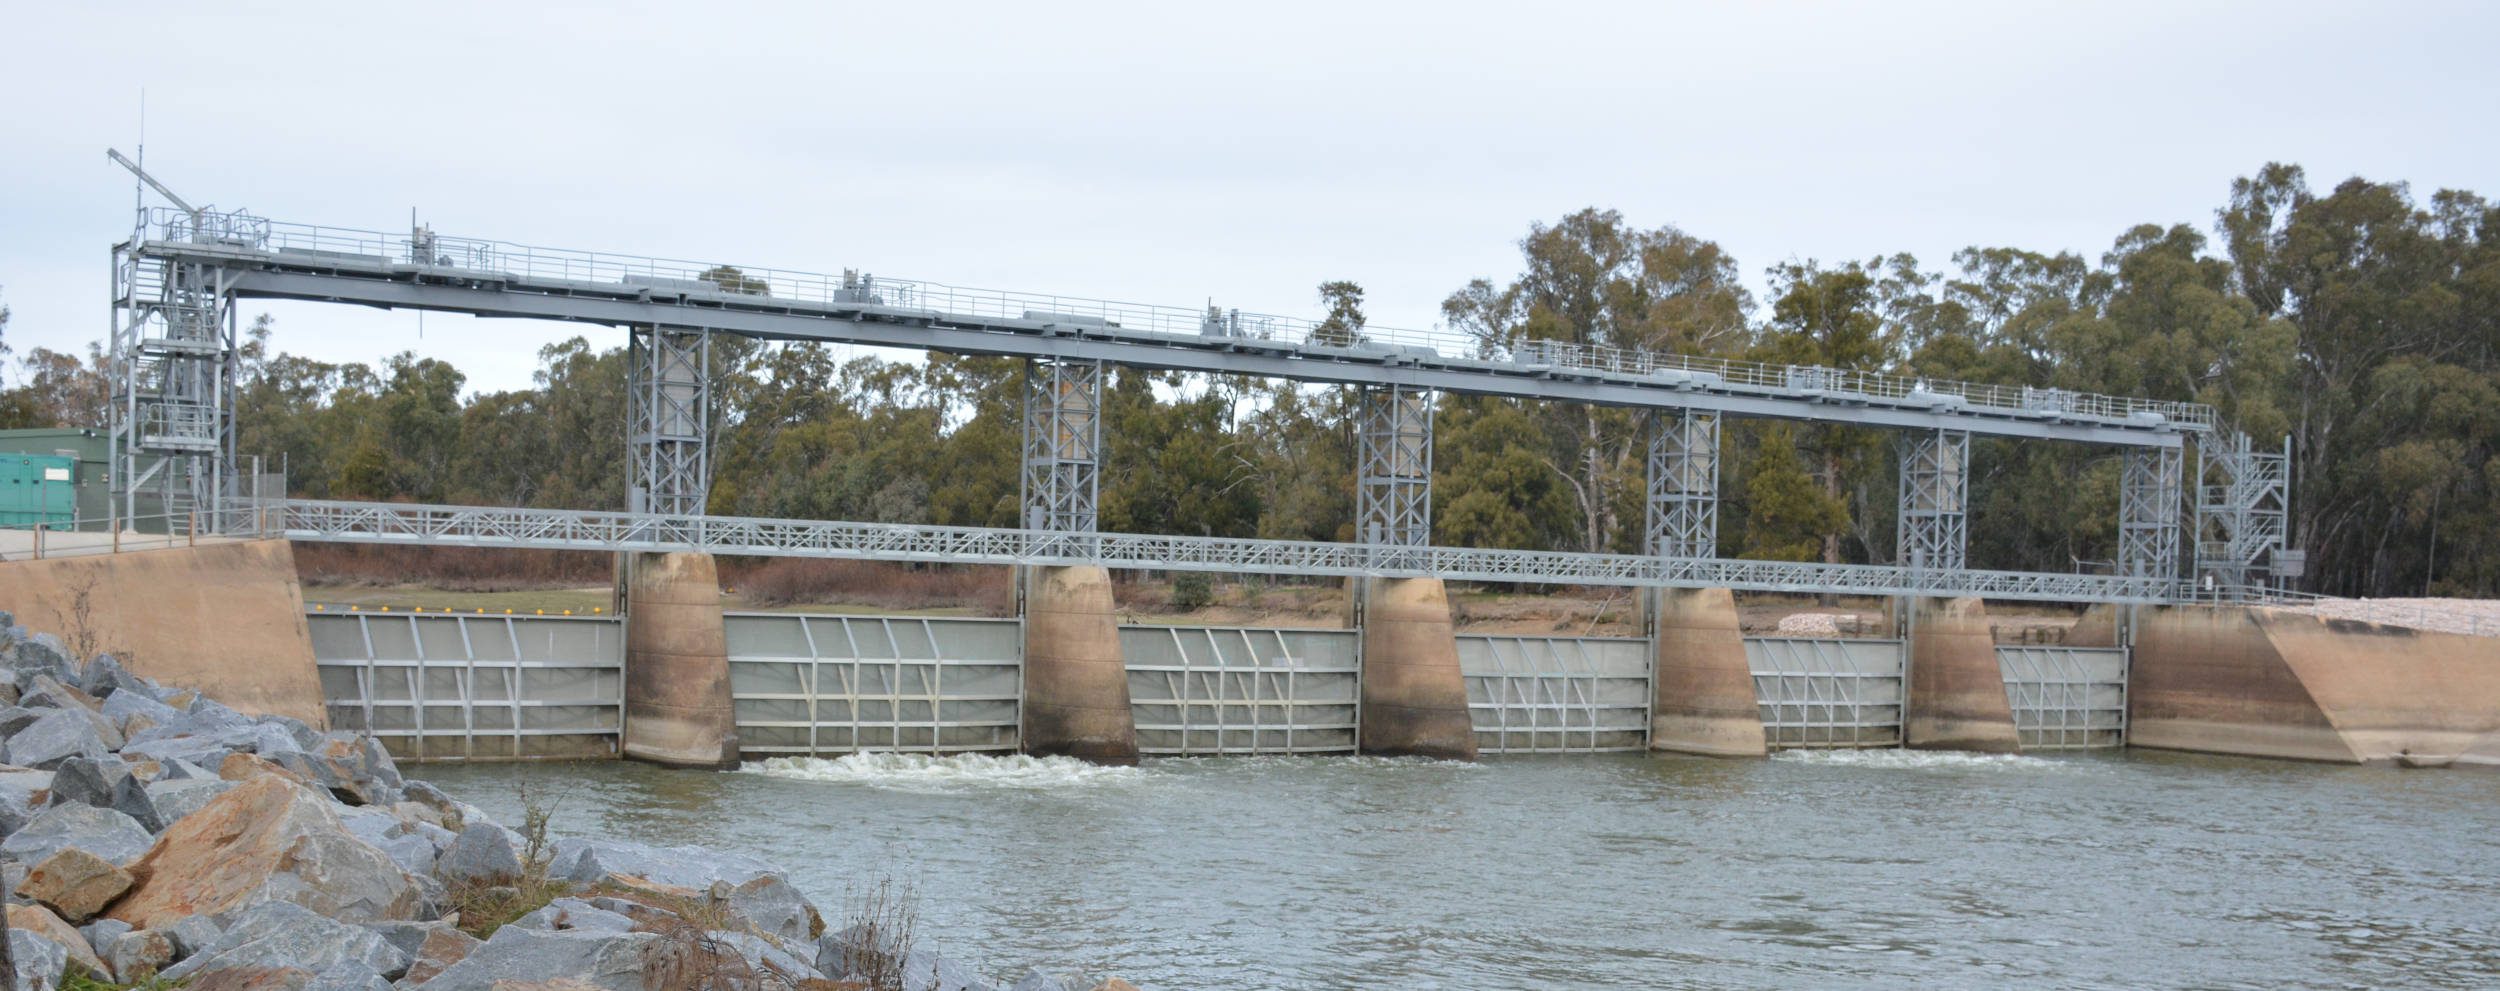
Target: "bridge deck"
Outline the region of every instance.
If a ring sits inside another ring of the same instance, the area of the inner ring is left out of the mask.
[[[1454,334],[1367,327],[1346,335],[1290,318],[962,288],[922,282],[728,267],[425,235],[418,238],[220,215],[215,232],[196,231],[179,212],[158,211],[142,233],[141,254],[209,263],[227,271],[236,295],[605,324],[698,327],[764,339],[825,341],[973,354],[1100,360],[1133,366],[1347,384],[1384,384],[1544,400],[2164,448],[2180,448],[2182,433],[2212,430],[2211,407],[2051,390],[1912,379],[1810,366],[1782,366],[1539,341],[1484,344]]]
[[[1084,533],[847,522],[299,500],[239,500],[229,510],[241,528],[291,540],[605,551],[699,551],[737,555],[827,557],[965,564],[1026,565],[1097,564],[1115,568],[1263,574],[1412,577],[1586,585],[1723,587],[1742,590],[1887,596],[1978,596],[1990,599],[2146,603],[2170,602],[2178,589],[2169,579],[1978,570],[1931,571],[1901,567],[1443,547],[1418,547],[1108,533]]]

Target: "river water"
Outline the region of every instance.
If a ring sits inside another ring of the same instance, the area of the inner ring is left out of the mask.
[[[2500,988],[2500,774],[2327,766],[2141,753],[2046,758],[1862,751],[1787,754],[1762,762],[1608,755],[1490,759],[1478,765],[1362,758],[1174,759],[1121,770],[1023,758],[871,756],[771,762],[736,773],[671,772],[626,763],[411,768],[507,822],[517,822],[523,784],[555,800],[555,830],[750,852],[786,867],[834,924],[867,887],[886,877],[918,889],[921,944],[1001,978],[1035,964],[1073,965],[1165,991],[1202,988]]]

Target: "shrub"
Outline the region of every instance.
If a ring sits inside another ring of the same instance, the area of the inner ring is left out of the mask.
[[[1173,576],[1170,597],[1170,607],[1179,611],[1191,611],[1205,608],[1213,604],[1214,597],[1211,579],[1205,573],[1191,572],[1180,572]]]

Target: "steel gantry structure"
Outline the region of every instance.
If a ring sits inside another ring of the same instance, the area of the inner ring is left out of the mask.
[[[303,502],[252,503],[255,520],[308,540],[436,540],[510,546],[692,547],[740,553],[811,553],[1013,563],[1088,562],[1134,567],[1768,588],[1877,594],[1949,594],[2160,602],[2178,590],[2184,446],[2217,433],[2213,409],[2202,405],[1667,354],[1543,340],[1483,341],[1367,325],[1354,333],[1295,318],[975,289],[845,272],[838,276],[545,248],[440,236],[421,226],[401,235],[162,208],[142,210],[134,237],[118,247],[114,360],[131,369],[128,401],[115,404],[115,437],[137,455],[191,458],[178,470],[126,470],[115,479],[126,498],[169,477],[188,480],[191,501],[216,506],[233,464],[231,323],[236,298],[290,299],[612,325],[631,333],[627,516],[418,506],[414,520],[382,508]],[[707,518],[711,338],[721,333],[777,341],[821,341],[1025,358],[1022,532]],[[1097,534],[1104,386],[1110,365],[1278,378],[1354,387],[1358,545]],[[1649,471],[1643,556],[1495,551],[1430,546],[1432,413],[1440,391],[1616,406],[1647,414]],[[1900,566],[1795,565],[1716,558],[1721,427],[1728,416],[1894,428],[1901,431]],[[2029,575],[1967,568],[1969,440],[1976,436],[2116,445],[2126,458],[2117,575]],[[2201,536],[2207,502],[2233,522],[2248,514],[2239,487],[2199,502]],[[2233,530],[2241,543],[2282,539],[2259,520]]]

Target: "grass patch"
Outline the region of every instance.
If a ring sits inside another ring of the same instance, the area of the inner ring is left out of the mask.
[[[457,929],[482,940],[489,938],[496,930],[546,906],[555,899],[573,893],[570,882],[547,879],[542,868],[534,878],[529,876],[502,881],[488,880],[462,882],[448,887],[447,896],[448,908],[458,913]]]
[[[58,991],[173,991],[188,984],[188,978],[170,979],[151,975],[141,980],[127,983],[116,983],[88,974],[84,970],[74,966],[64,975]]]
[[[407,586],[382,587],[336,584],[317,584],[307,581],[303,586],[303,597],[308,607],[322,606],[321,612],[376,612],[386,606],[395,614],[421,608],[428,614],[445,611],[471,615],[479,609],[490,615],[501,615],[507,608],[517,615],[561,615],[568,609],[576,616],[611,615],[612,593],[608,587],[535,589],[504,591],[475,591]]]

